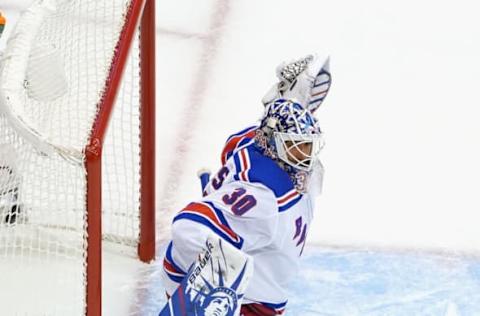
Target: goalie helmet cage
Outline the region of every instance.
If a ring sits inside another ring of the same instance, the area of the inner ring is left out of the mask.
[[[138,258],[147,263],[155,258],[155,0],[37,0],[19,20],[8,43],[0,68],[0,155],[0,172],[0,289],[3,299],[1,310],[14,315],[102,315],[102,244],[123,244],[128,248],[136,245]],[[43,294],[37,302],[30,302],[29,298],[38,297],[38,291],[53,291],[47,296]]]

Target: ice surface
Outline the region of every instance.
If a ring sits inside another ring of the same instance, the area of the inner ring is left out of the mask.
[[[290,297],[287,311],[287,315],[318,316],[480,316],[480,259],[445,253],[421,253],[413,251],[403,251],[309,247],[302,258],[300,275],[291,285],[288,290]],[[164,291],[160,281],[159,270],[162,266],[157,262],[154,266],[146,267],[143,271],[144,278],[140,285],[141,302],[135,315],[154,315],[165,302]]]
[[[378,316],[382,315],[397,316],[441,316],[480,315],[480,258],[469,258],[444,254],[430,254],[426,253],[343,249],[309,248],[303,258],[301,275],[290,287],[291,296],[289,308],[290,315]]]

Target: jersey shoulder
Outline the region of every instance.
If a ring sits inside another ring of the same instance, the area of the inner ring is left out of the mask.
[[[232,215],[238,216],[245,219],[260,219],[273,218],[278,216],[277,205],[275,196],[272,190],[262,184],[242,181],[233,181],[224,184],[222,187],[217,190],[210,193],[203,198],[203,201],[212,202],[215,206]]]
[[[275,161],[264,155],[256,145],[252,143],[237,151],[232,156],[235,166],[236,172],[234,176],[235,180],[240,181],[262,184],[271,190],[274,194],[280,212],[286,211],[300,200],[302,196],[295,188],[293,182],[285,171],[279,167]]]
[[[222,165],[224,165],[229,158],[236,152],[238,151],[238,149],[243,147],[252,141],[255,136],[258,126],[251,126],[244,129],[237,133],[233,134],[229,136],[222,151],[221,158]]]

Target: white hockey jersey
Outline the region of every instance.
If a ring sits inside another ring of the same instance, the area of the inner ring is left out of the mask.
[[[275,310],[280,315],[283,311],[287,302],[286,286],[298,269],[298,261],[304,247],[309,226],[313,218],[314,200],[310,193],[299,194],[289,176],[275,161],[263,155],[252,139],[256,128],[252,127],[230,137],[222,154],[223,167],[219,171],[210,181],[205,190],[203,199],[189,204],[174,217],[172,239],[167,249],[164,262],[164,280],[169,294],[173,293],[189,267],[199,253],[206,235],[213,232],[254,258],[254,274],[245,293],[244,303],[259,303]]]

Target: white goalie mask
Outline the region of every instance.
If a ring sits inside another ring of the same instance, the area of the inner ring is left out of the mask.
[[[310,172],[316,163],[320,151],[324,144],[322,134],[318,123],[311,112],[298,103],[288,100],[282,99],[278,99],[268,105],[264,116],[261,125],[262,130],[267,134],[269,146],[273,147],[277,158],[288,165],[298,170]]]

